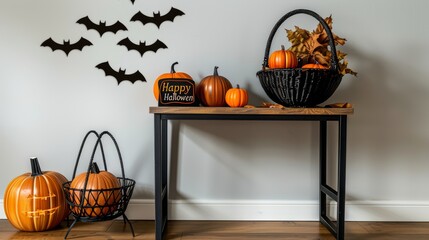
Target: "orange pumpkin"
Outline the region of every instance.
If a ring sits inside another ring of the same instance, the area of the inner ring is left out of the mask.
[[[198,96],[200,101],[203,106],[216,107],[221,107],[226,106],[225,96],[227,91],[232,87],[230,81],[226,78],[218,74],[218,66],[215,66],[213,75],[208,76],[204,77],[198,85],[197,90]]]
[[[113,214],[117,209],[117,206],[121,198],[120,183],[117,177],[107,171],[100,171],[96,163],[92,163],[86,187],[85,186],[87,172],[82,173],[73,179],[70,185],[71,197],[71,201],[77,206],[81,206],[82,203],[82,208],[76,207],[72,209],[73,213],[82,217],[96,217],[105,216],[109,214]],[[82,200],[82,193],[85,188],[85,193],[83,203]]]
[[[326,66],[316,63],[308,63],[310,64],[306,64],[301,67],[304,69],[328,69]]]
[[[52,171],[42,171],[37,158],[31,158],[31,166],[32,172],[23,174],[17,177],[10,182],[5,191],[4,200],[4,210],[7,218],[12,225],[16,228],[23,231],[43,231],[51,229],[57,226],[67,216],[69,212],[62,186],[67,180],[62,174]]]
[[[182,72],[176,72],[174,68],[175,65],[179,63],[177,62],[176,62],[171,65],[171,69],[170,73],[165,73],[160,75],[155,81],[153,87],[153,91],[155,99],[158,101],[159,95],[159,88],[158,84],[159,80],[169,78],[181,78],[188,79],[192,80],[192,77],[186,73]]]
[[[297,67],[298,63],[298,60],[294,52],[293,52],[289,50],[285,50],[285,48],[282,44],[281,48],[283,49],[275,51],[271,54],[269,58],[268,63],[269,68],[293,68]]]
[[[239,88],[239,85],[237,85],[237,88],[232,88],[227,91],[225,96],[226,102],[230,107],[244,107],[248,102],[248,94],[246,90],[244,89]]]

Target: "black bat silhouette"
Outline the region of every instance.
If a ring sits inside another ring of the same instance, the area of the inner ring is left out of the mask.
[[[134,50],[138,51],[141,55],[143,58],[143,55],[145,52],[152,51],[156,53],[157,50],[164,48],[168,48],[163,42],[159,40],[159,39],[152,44],[147,46],[145,40],[142,44],[141,40],[138,45],[130,41],[128,37],[124,39],[120,41],[119,41],[117,45],[124,46],[130,51],[130,50]]]
[[[91,21],[88,16],[87,16],[80,19],[75,23],[77,23],[85,25],[88,30],[93,29],[97,31],[100,35],[100,38],[104,33],[109,32],[116,33],[121,30],[126,31],[128,30],[125,25],[118,21],[112,25],[106,26],[106,22],[103,22],[99,21],[99,24],[97,24]]]
[[[101,69],[104,71],[106,76],[111,76],[115,77],[118,83],[118,85],[123,81],[129,81],[133,83],[139,80],[145,82],[146,82],[146,80],[144,76],[138,71],[132,74],[125,74],[126,69],[122,70],[121,67],[118,72],[113,69],[112,68],[109,63],[110,62],[104,62],[97,65],[96,68]]]
[[[70,40],[67,41],[63,40],[63,44],[60,44],[56,42],[50,38],[44,41],[41,45],[43,47],[49,47],[53,50],[51,51],[60,50],[61,50],[65,52],[66,56],[73,50],[81,50],[86,46],[91,46],[92,44],[90,41],[82,37],[81,36],[80,40],[73,44],[70,44]]]
[[[134,4],[135,0],[131,0],[132,4]]]
[[[156,25],[159,29],[161,25],[161,24],[166,21],[171,21],[172,23],[175,18],[175,17],[185,15],[185,13],[180,10],[173,7],[172,7],[168,13],[162,16],[161,17],[160,12],[157,13],[153,12],[153,17],[147,16],[140,12],[140,11],[134,15],[131,19],[131,21],[139,21],[144,25],[148,23],[152,23]]]

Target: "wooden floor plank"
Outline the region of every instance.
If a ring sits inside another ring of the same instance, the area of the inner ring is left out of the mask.
[[[168,226],[167,239],[172,240],[265,240],[272,239],[293,240],[332,240],[336,239],[318,222],[291,222],[265,221],[261,222],[251,221],[169,221]],[[429,239],[429,223],[421,223],[367,222],[346,222],[346,240],[425,240]],[[133,238],[129,224],[121,220],[108,221],[89,223],[78,222],[72,229],[67,239],[91,240],[100,239],[123,240],[133,239],[138,240],[151,240],[155,239],[155,226],[154,221],[131,221],[135,232],[135,237]],[[22,232],[17,230],[6,220],[0,220],[0,239],[41,239],[46,240],[63,239],[68,229],[67,222],[62,223],[55,229],[43,232]]]

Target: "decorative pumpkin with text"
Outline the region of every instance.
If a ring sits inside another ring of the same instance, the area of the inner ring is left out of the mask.
[[[197,91],[198,95],[200,101],[203,106],[214,107],[221,107],[226,106],[226,102],[225,97],[226,93],[232,86],[228,79],[218,74],[218,66],[215,66],[213,75],[207,76],[201,80],[197,87]]]
[[[158,80],[160,93],[159,92],[158,106],[198,106],[198,102],[196,96],[195,89],[195,84],[194,80],[174,78],[170,79],[166,78]]]
[[[100,217],[112,214],[117,210],[118,204],[122,196],[120,188],[121,186],[119,180],[111,173],[107,171],[101,171],[96,163],[92,163],[89,174],[86,172],[82,173],[73,179],[70,185],[71,199],[76,206],[82,206],[82,208],[78,207],[72,208],[73,213],[82,217]],[[81,195],[84,190],[85,192],[84,196]]]
[[[31,158],[31,166],[32,172],[23,174],[17,177],[10,182],[5,191],[4,200],[4,210],[7,218],[12,225],[16,228],[23,231],[45,231],[54,228],[66,218],[69,212],[62,186],[67,180],[62,174],[52,171],[42,171],[37,158]]]
[[[289,50],[285,50],[285,47],[282,45],[280,50],[275,51],[271,54],[269,58],[268,63],[269,68],[293,68],[297,67],[298,63],[298,60],[294,52],[293,52]]]
[[[160,75],[155,81],[153,87],[153,91],[155,99],[158,101],[159,97],[159,80],[162,79],[167,79],[165,78],[172,79],[170,78],[188,79],[193,80],[191,76],[188,74],[184,72],[176,72],[174,68],[175,65],[179,63],[177,62],[176,62],[171,65],[171,69],[170,73],[165,73]]]
[[[241,88],[240,89],[238,84],[237,86],[238,87],[229,89],[226,93],[225,99],[228,106],[233,107],[244,107],[248,102],[248,94],[246,90]]]

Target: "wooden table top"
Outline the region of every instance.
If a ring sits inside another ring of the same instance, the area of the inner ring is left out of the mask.
[[[247,108],[213,107],[164,107],[156,107],[154,106],[149,108],[149,112],[153,114],[215,114],[224,114],[247,115],[352,115],[355,110],[352,108],[328,108],[324,107],[306,108],[269,108],[265,107]]]

